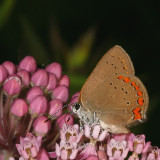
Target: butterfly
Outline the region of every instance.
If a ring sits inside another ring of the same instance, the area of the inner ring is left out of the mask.
[[[128,133],[129,129],[128,128],[139,123],[145,122],[146,118],[146,114],[149,102],[148,94],[146,89],[140,79],[136,77],[133,65],[131,60],[129,56],[122,47],[117,45],[112,48],[103,56],[90,75],[83,86],[81,90],[78,103],[75,103],[72,108],[74,113],[76,113],[82,123],[89,124],[89,125],[100,124],[103,129],[107,129],[109,132],[117,134],[120,133]]]

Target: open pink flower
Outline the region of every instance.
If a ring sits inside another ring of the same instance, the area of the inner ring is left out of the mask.
[[[17,149],[20,155],[25,159],[33,158],[37,156],[38,153],[41,146],[42,137],[40,136],[36,137],[31,134],[32,133],[27,133],[26,137],[24,138],[20,137],[20,144],[16,144]]]
[[[143,153],[142,156],[141,160],[160,160],[160,149],[156,146],[151,147],[151,145],[148,150],[148,152]]]
[[[129,148],[127,148],[127,142],[125,141],[118,141],[112,138],[111,141],[110,139],[107,145],[107,155],[109,156],[109,160],[124,160],[126,158],[129,151]]]
[[[100,126],[101,125],[96,125],[92,127],[92,130],[89,126],[89,125],[86,124],[85,127],[84,133],[87,138],[93,139],[96,141],[94,142],[99,141],[103,141],[106,137],[108,134],[107,130],[103,130]]]
[[[63,127],[61,131],[60,132],[60,136],[61,142],[60,140],[60,145],[58,144],[56,144],[56,155],[62,159],[62,160],[65,159],[75,159],[79,150],[78,148],[78,144],[80,141],[83,135],[83,134],[84,133],[79,131],[79,127],[77,124],[72,126],[63,125]]]
[[[128,147],[130,151],[133,151],[137,154],[139,154],[147,152],[149,147],[150,147],[151,142],[147,142],[146,144],[145,139],[145,135],[142,134],[142,135],[135,136],[132,132],[132,134],[130,134],[128,141]]]
[[[66,141],[72,143],[78,143],[81,139],[83,135],[83,134],[84,133],[79,131],[79,126],[76,124],[72,126],[66,126],[65,124],[63,128],[60,132],[60,136],[61,140]]]
[[[95,145],[90,143],[86,143],[84,147],[83,148],[82,152],[77,156],[77,159],[83,160],[87,158],[92,155],[98,156],[97,155],[96,146]]]
[[[83,150],[82,151],[78,156],[79,159],[85,159],[92,155],[93,155],[97,156],[96,143],[97,141],[101,141],[100,142],[104,140],[108,134],[107,130],[103,130],[100,126],[101,125],[97,125],[90,127],[87,123],[84,128],[84,133],[85,137],[90,139],[90,143],[87,143]]]
[[[78,152],[77,143],[73,143],[61,141],[60,145],[58,144],[56,144],[56,153],[57,157],[59,157],[62,159],[60,160],[75,159],[76,157]]]

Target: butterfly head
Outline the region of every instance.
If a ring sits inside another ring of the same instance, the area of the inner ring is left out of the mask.
[[[72,107],[72,111],[77,114],[80,110],[81,108],[81,104],[79,103],[75,103],[70,107]]]

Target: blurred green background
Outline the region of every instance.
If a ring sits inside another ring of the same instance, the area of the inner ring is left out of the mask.
[[[160,75],[160,23],[160,1],[135,1],[126,1],[88,0],[83,0],[79,1],[73,0],[0,0],[0,59],[1,63],[6,60],[10,60],[17,64],[25,55],[31,55],[35,57],[39,66],[44,66],[53,61],[56,61],[62,64],[64,73],[68,74],[71,79],[71,83],[70,90],[71,94],[80,90],[86,79],[94,67],[106,51],[116,44],[121,45],[129,54],[133,62],[136,71],[136,75],[141,78],[149,93],[150,103],[148,113],[148,122],[133,128],[133,132],[137,134],[145,133],[147,140],[152,140],[152,145],[160,145],[160,90],[160,85],[159,81]]]

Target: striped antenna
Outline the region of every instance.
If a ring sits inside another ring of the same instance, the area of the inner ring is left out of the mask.
[[[62,107],[49,118],[44,122],[46,122],[54,117],[58,112],[67,107],[69,106],[67,105],[71,105],[75,103],[70,103],[68,104],[67,104]]]

